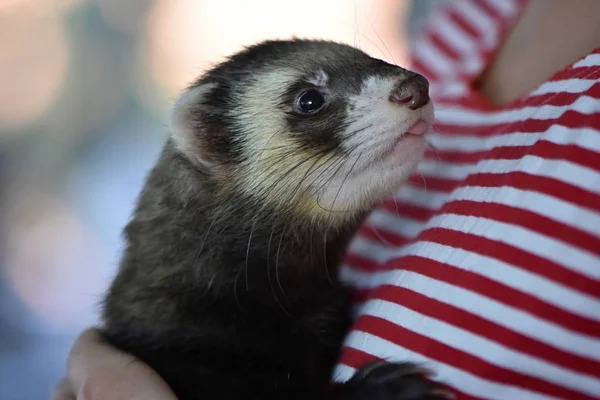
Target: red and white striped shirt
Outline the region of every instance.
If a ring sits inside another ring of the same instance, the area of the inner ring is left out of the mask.
[[[451,0],[439,6],[424,27],[422,37],[414,44],[414,68],[431,80],[437,120],[431,140],[437,150],[428,151],[415,176],[395,195],[372,214],[353,242],[340,276],[354,289],[360,302],[355,326],[348,337],[334,379],[344,381],[362,364],[375,359],[417,361],[437,371],[437,378],[454,390],[461,399],[600,399],[600,48],[559,72],[528,95],[501,108],[493,108],[470,85],[481,74],[526,4],[521,0]]]

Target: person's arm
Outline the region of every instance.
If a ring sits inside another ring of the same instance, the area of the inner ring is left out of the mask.
[[[175,396],[166,383],[159,375],[146,365],[132,356],[117,350],[101,342],[98,332],[94,328],[84,332],[74,344],[68,359],[68,376],[61,382],[54,395],[53,400],[176,400]]]

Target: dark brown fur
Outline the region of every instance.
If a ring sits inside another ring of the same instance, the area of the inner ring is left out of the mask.
[[[413,365],[405,364],[380,364],[366,366],[346,384],[331,387],[329,380],[350,322],[348,299],[336,276],[345,248],[368,209],[349,217],[344,225],[335,229],[321,222],[296,215],[293,210],[275,209],[220,180],[177,150],[169,140],[148,179],[132,219],[125,229],[126,248],[120,270],[106,298],[104,309],[104,336],[108,342],[135,355],[155,369],[171,386],[181,400],[304,399],[433,399],[441,396]],[[222,114],[215,113],[209,123],[223,126]]]

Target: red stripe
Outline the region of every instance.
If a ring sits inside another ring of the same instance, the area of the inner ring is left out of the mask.
[[[590,128],[600,132],[600,111],[592,114],[585,114],[572,110],[566,110],[559,118],[546,120],[532,119],[519,120],[512,122],[489,125],[488,126],[474,125],[445,124],[438,120],[434,125],[434,130],[439,133],[468,135],[466,134],[475,134],[481,137],[486,137],[500,134],[504,134],[517,131],[521,132],[540,133],[547,131],[550,127],[558,125],[567,128]],[[482,114],[481,120],[485,122],[485,115]]]
[[[443,228],[432,228],[425,231],[419,236],[419,240],[430,241],[452,247],[460,248],[481,255],[497,259],[505,263],[547,278],[554,281],[596,298],[600,298],[600,282],[585,275],[567,268],[555,262],[514,247],[508,244],[467,233]],[[598,323],[597,329],[600,336],[600,323]]]
[[[460,53],[456,50],[450,45],[446,42],[446,38],[442,36],[437,32],[433,32],[426,36],[426,37],[430,42],[432,46],[433,46],[444,55],[452,60],[456,61],[460,59],[461,57]]]
[[[589,168],[600,172],[600,152],[593,151],[579,146],[575,144],[560,144],[541,139],[532,145],[514,146],[499,146],[489,150],[465,152],[455,151],[447,151],[431,150],[426,152],[425,158],[460,164],[475,164],[483,159],[492,160],[515,160],[520,159],[526,156],[536,156],[550,160],[563,160]],[[418,182],[420,175],[415,175],[414,181]],[[600,131],[597,138],[600,142]],[[431,177],[426,177],[427,183]],[[421,177],[421,183],[423,183],[423,177]]]
[[[365,225],[358,231],[358,236],[363,238],[367,238],[372,241],[385,246],[392,246],[396,248],[406,245],[410,241],[415,238],[406,237],[387,231],[386,229],[371,225]]]
[[[341,363],[355,369],[357,369],[366,364],[377,360],[382,361],[388,361],[354,348],[350,347],[344,347],[340,360]],[[437,382],[438,385],[451,391],[461,400],[481,400],[480,398],[468,395],[465,393],[461,392],[454,388],[444,384],[443,382]]]
[[[591,210],[600,212],[600,195],[590,191],[553,178],[534,175],[522,172],[511,172],[503,174],[483,173],[470,175],[464,182],[464,186],[500,187],[505,186],[534,191],[555,197],[581,207],[585,207]]]
[[[430,219],[433,214],[434,214],[434,210],[419,206],[402,202],[402,201],[394,199],[386,199],[382,205],[383,208],[395,214],[404,216],[418,221],[425,222]]]
[[[464,200],[447,203],[439,213],[446,213],[485,218],[494,220],[523,227],[547,236],[552,237],[600,256],[600,238],[587,232],[551,219],[527,210],[496,203],[485,203],[484,205],[473,201]]]
[[[460,187],[478,186],[487,188],[508,187],[535,192],[554,197],[573,204],[578,207],[583,207],[593,211],[600,212],[600,195],[591,191],[570,184],[557,179],[517,171],[513,172],[496,174],[492,173],[477,173],[470,175],[461,183]],[[383,207],[390,211],[404,216],[406,204],[398,199],[384,201]],[[423,219],[432,215],[436,210],[429,209],[428,213],[424,207],[416,213],[410,212],[409,217],[416,219]],[[441,191],[451,183],[436,184],[436,180],[429,181],[429,177],[425,177],[428,189]],[[415,184],[410,179],[407,185],[413,184],[419,188],[424,188],[423,182],[414,177]],[[410,209],[416,211],[415,206]],[[458,182],[452,180],[448,182]]]
[[[516,350],[578,372],[593,376],[600,377],[600,362],[573,354],[552,346],[480,317],[472,313],[423,295],[408,289],[384,284],[373,291],[371,297],[394,303],[410,309],[419,313],[463,329]]]
[[[450,265],[426,258],[417,256],[406,256],[398,258],[379,264],[355,254],[349,253],[346,258],[345,263],[358,270],[381,271],[399,269],[409,271],[462,288],[495,300],[513,308],[525,311],[546,320],[562,326],[573,331],[600,338],[600,322],[570,312],[499,282],[470,271],[463,270]],[[452,231],[446,237],[460,233]],[[449,244],[439,241],[440,244]],[[469,238],[475,238],[472,234]],[[512,247],[508,251],[513,252]],[[598,291],[594,297],[598,297]]]
[[[522,146],[499,146],[489,150],[467,150],[463,151],[453,150],[448,150],[426,149],[423,159],[446,162],[452,162],[462,164],[475,164],[484,158],[496,149],[503,148],[521,147]],[[522,147],[529,148],[531,146],[523,146]]]
[[[468,233],[453,230],[445,228],[433,227],[423,231],[416,239],[422,241],[428,241],[468,251],[495,259],[510,265],[546,278],[595,298],[600,298],[600,281],[563,266],[555,262],[517,248],[505,243]],[[381,227],[376,227],[380,235],[386,232],[386,239],[390,245],[397,246],[398,242],[394,240],[394,234]],[[407,239],[396,235],[401,244]],[[385,269],[382,264],[375,267]],[[600,322],[597,327],[600,336]]]
[[[480,38],[480,34],[474,26],[463,16],[459,7],[455,7],[457,8],[451,10],[448,14],[449,19],[455,23],[459,27],[463,30],[465,34],[471,37],[472,39],[477,40]]]
[[[412,175],[407,181],[414,185],[421,188],[439,191],[443,192],[448,193],[455,189],[461,181],[459,180],[455,180],[439,178],[429,177],[425,177],[421,175]]]
[[[600,153],[579,146],[575,144],[559,144],[544,140],[539,140],[534,146],[530,147],[530,152],[526,153],[523,149],[519,149],[523,156],[528,155],[537,156],[545,159],[558,160],[563,160],[589,168],[600,172]],[[600,134],[597,138],[600,139]]]
[[[590,79],[588,80],[600,79],[600,65],[594,65],[590,66],[574,67],[569,67],[558,72],[552,77],[547,81],[556,81],[572,79]]]
[[[544,105],[561,106],[566,106],[572,104],[581,97],[586,96],[592,99],[600,99],[600,82],[596,82],[588,88],[582,91],[572,93],[568,92],[554,92],[524,97],[507,106],[502,108],[502,111],[515,111],[525,107],[539,107]],[[443,91],[439,93],[434,93],[435,97],[435,103],[438,108],[448,107],[453,108],[460,106],[470,109],[470,111],[475,111],[490,112],[490,108],[486,103],[482,103],[475,98],[471,97],[455,98],[452,97],[445,99]],[[589,76],[584,78],[588,79],[600,79],[600,67],[583,67],[579,69],[585,70]],[[564,83],[565,90],[570,84]],[[498,111],[492,109],[492,113]]]
[[[455,150],[447,151],[430,149],[426,150],[424,158],[430,160],[449,162],[460,164],[475,164],[484,159],[519,159],[528,155],[535,155],[546,159],[565,160],[600,171],[600,153],[581,147],[576,144],[561,144],[542,139],[538,139],[533,145],[511,146],[498,146],[488,150],[466,151],[459,151]],[[597,138],[600,142],[600,131]],[[572,135],[577,135],[574,131]]]
[[[444,213],[485,218],[504,223],[520,226],[549,237],[551,237],[600,256],[600,240],[598,236],[530,211],[516,207],[495,203],[482,203],[466,200],[457,200],[445,204],[439,212],[440,215]],[[360,230],[359,235],[379,239],[384,239],[383,243],[395,246],[400,246],[405,244],[407,240],[413,239],[389,232],[383,227],[365,225],[365,228]]]
[[[475,186],[491,188],[498,187],[510,187],[522,190],[533,191],[560,199],[573,204],[574,206],[587,208],[593,211],[600,212],[600,195],[556,179],[533,175],[521,172],[512,172],[503,174],[481,173],[470,175],[459,187],[468,187]],[[399,199],[386,199],[381,207],[392,213],[425,222],[435,214],[437,210],[405,203]],[[452,184],[457,184],[458,181],[449,180],[445,183],[438,183],[441,179],[434,180],[426,177],[428,190],[443,191]],[[412,184],[420,188],[425,187],[422,182],[415,178],[416,182],[410,180],[408,184]],[[477,203],[478,208],[485,203]]]
[[[516,106],[541,106],[545,105],[562,106],[570,105],[583,96],[587,96],[596,100],[600,99],[600,81],[589,88],[589,89],[581,93],[570,93],[566,92],[556,93],[548,93],[540,95],[528,97],[524,99],[520,102],[515,104],[515,108],[519,108]],[[600,77],[600,68],[597,75]]]
[[[473,4],[475,5],[493,21],[487,21],[485,22],[496,23],[494,24],[501,23],[504,21],[503,17],[499,14],[497,10],[484,0],[473,0]]]
[[[375,335],[432,359],[448,364],[488,380],[502,383],[554,396],[577,399],[595,399],[590,396],[540,379],[497,366],[471,354],[454,348],[394,324],[384,319],[371,316],[363,315],[358,320],[354,329]]]

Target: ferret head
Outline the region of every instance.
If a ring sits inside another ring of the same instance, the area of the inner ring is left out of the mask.
[[[433,106],[429,98],[427,80],[418,74],[371,57],[361,51],[346,45],[324,41],[293,40],[289,41],[269,41],[247,48],[205,74],[182,95],[175,105],[172,116],[171,134],[175,148],[211,177],[223,193],[239,193],[281,210],[334,224],[368,210],[387,195],[391,195],[407,177],[421,158],[425,147],[424,137],[433,122]]]

